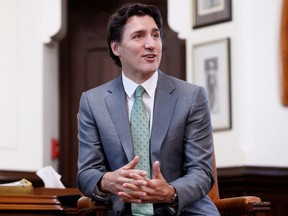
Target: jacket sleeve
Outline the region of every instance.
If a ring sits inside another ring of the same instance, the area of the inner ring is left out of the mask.
[[[202,87],[198,87],[192,96],[190,110],[185,124],[184,141],[184,160],[183,168],[184,176],[170,183],[175,187],[178,194],[179,205],[178,206],[178,215],[188,207],[206,196],[212,187],[214,183],[212,167],[212,157],[213,149],[212,130],[210,114],[208,102],[205,91]]]
[[[97,198],[101,197],[101,194],[97,188],[97,184],[103,175],[106,171],[105,161],[105,157],[96,123],[91,111],[88,98],[85,92],[81,95],[78,117],[78,138],[79,142],[78,159],[78,169],[77,182],[78,186],[82,193],[87,196]]]

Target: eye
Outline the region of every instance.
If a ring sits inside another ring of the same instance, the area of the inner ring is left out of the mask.
[[[155,33],[151,36],[155,39],[159,39],[160,38],[160,34],[157,32],[158,33]]]
[[[133,37],[133,39],[139,39],[143,38],[143,34],[142,34],[138,33],[140,34],[135,34]]]

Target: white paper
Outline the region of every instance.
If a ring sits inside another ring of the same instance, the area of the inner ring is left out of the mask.
[[[44,187],[47,188],[65,188],[65,187],[62,183],[60,179],[61,179],[61,175],[56,172],[52,166],[47,166],[38,170],[36,173],[42,180],[44,183]]]

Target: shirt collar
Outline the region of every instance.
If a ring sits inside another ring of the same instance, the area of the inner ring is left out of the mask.
[[[158,79],[158,72],[156,71],[150,78],[143,83],[141,84],[144,88],[149,97],[153,97],[155,93],[156,88]],[[126,93],[129,98],[133,96],[133,92],[134,93],[136,89],[139,84],[136,83],[131,80],[124,75],[123,70],[122,72],[122,77],[124,88]]]

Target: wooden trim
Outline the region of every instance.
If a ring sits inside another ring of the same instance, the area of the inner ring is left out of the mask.
[[[266,202],[267,201],[271,202],[272,210],[272,215],[288,215],[288,186],[288,168],[282,167],[266,167],[246,166],[241,167],[217,168],[218,176],[218,181],[220,198],[225,198],[241,196],[255,196],[260,197],[262,201]]]
[[[221,177],[225,177],[238,176],[240,175],[245,176],[253,175],[262,176],[277,176],[279,177],[288,176],[288,168],[284,167],[269,167],[247,166],[243,166],[241,167],[234,167],[218,168],[218,176],[221,175]]]
[[[236,196],[243,195],[247,195],[248,192],[252,192],[256,194],[248,194],[251,195],[259,195],[260,192],[265,193],[273,190],[274,193],[282,193],[286,192],[288,197],[288,168],[270,167],[262,167],[246,166],[241,167],[217,168],[218,176],[219,192],[221,198],[227,197],[227,192],[231,193],[232,191]]]

